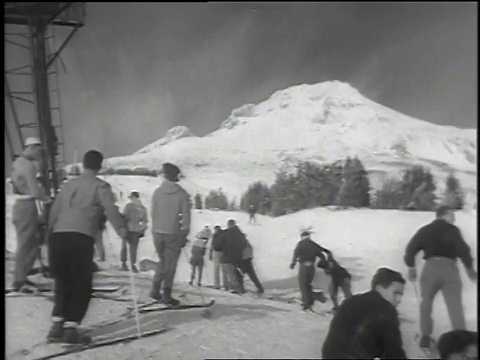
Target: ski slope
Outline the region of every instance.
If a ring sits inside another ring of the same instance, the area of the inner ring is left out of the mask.
[[[228,219],[235,219],[254,247],[254,263],[259,277],[268,292],[297,288],[296,271],[288,269],[293,249],[299,238],[299,232],[302,227],[312,226],[315,231],[313,239],[331,250],[342,266],[346,267],[353,275],[353,293],[368,291],[371,278],[378,266],[387,266],[407,274],[402,258],[406,244],[417,229],[432,220],[434,213],[376,210],[331,210],[320,207],[277,218],[257,216],[258,225],[248,225],[248,214],[236,212],[193,210],[191,237],[206,224],[225,226]],[[226,358],[320,358],[321,345],[328,330],[329,319],[300,312],[298,304],[286,304],[265,300],[231,296],[205,289],[205,296],[218,298],[213,321],[202,319],[197,312],[163,314],[169,323],[175,325],[175,329],[163,335],[87,352],[70,358],[80,359],[95,358],[109,359],[158,358],[179,359]],[[51,304],[45,300],[32,298],[28,299],[9,299],[7,303],[7,354],[15,354],[8,359],[33,358],[19,355],[24,348],[32,354],[47,350],[41,346],[32,350],[33,346],[44,339],[49,323]],[[413,340],[418,330],[418,305],[412,285],[408,284],[399,311],[402,321],[402,334],[407,354],[413,358],[422,356]],[[150,196],[160,179],[112,176],[107,178],[117,192],[122,191],[125,197],[133,188],[139,190],[146,206],[150,207]],[[463,266],[459,263],[463,284],[463,300],[468,327],[476,330],[477,318],[477,286],[467,279]],[[84,323],[94,323],[105,318],[113,318],[124,311],[126,305],[94,299]],[[477,251],[477,211],[457,211],[457,224],[475,255]],[[109,225],[104,239],[107,253],[107,268],[119,265],[121,242]],[[434,309],[435,337],[450,329],[448,317],[442,297],[437,296]],[[182,288],[189,278],[189,245],[181,255],[175,280],[178,288]],[[11,223],[11,198],[7,196],[6,229],[6,248],[15,252],[15,237]],[[147,233],[139,245],[139,259],[148,258],[156,260],[151,234]],[[327,289],[329,279],[317,271],[315,287]],[[203,284],[212,284],[212,264],[207,262]],[[332,303],[314,305],[318,310],[329,309]],[[124,197],[117,204],[122,208],[126,202]],[[420,254],[416,260],[421,267]]]

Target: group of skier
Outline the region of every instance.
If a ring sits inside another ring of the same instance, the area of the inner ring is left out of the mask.
[[[107,219],[122,240],[122,268],[127,269],[126,246],[130,247],[131,270],[135,271],[136,252],[140,238],[144,235],[148,223],[147,211],[140,201],[138,191],[133,191],[123,213],[119,211],[110,185],[96,176],[102,167],[103,155],[96,150],[85,152],[83,159],[83,174],[66,182],[56,196],[48,217],[48,244],[50,268],[54,281],[55,304],[52,313],[52,325],[48,334],[48,340],[72,343],[85,343],[91,340],[76,330],[87,312],[91,296],[92,276],[91,265],[96,244],[101,258],[105,258],[98,236]],[[302,231],[290,265],[292,269],[299,263],[298,277],[304,311],[312,308],[314,301],[311,285],[317,266],[331,276],[330,295],[335,311],[322,351],[324,358],[406,358],[402,343],[397,307],[401,302],[406,282],[399,272],[386,268],[378,269],[371,282],[371,290],[363,294],[351,295],[351,274],[335,260],[331,251],[315,243],[311,238],[312,231]],[[420,277],[421,299],[420,311],[421,347],[431,347],[432,322],[431,317],[433,300],[439,290],[443,292],[452,326],[457,335],[446,335],[440,339],[438,347],[449,356],[468,350],[475,336],[459,335],[466,327],[461,296],[462,283],[455,262],[457,258],[461,259],[471,280],[476,281],[477,277],[470,251],[459,230],[454,224],[455,216],[451,209],[442,206],[437,211],[435,220],[418,231],[407,246],[404,259],[409,269],[409,281],[416,282],[415,257],[420,250],[424,252],[425,265]],[[153,193],[151,211],[153,241],[159,259],[152,284],[150,295],[155,300],[174,305],[180,302],[172,296],[173,282],[180,254],[188,242],[191,223],[191,204],[189,195],[178,183],[182,174],[177,166],[166,162],[162,167],[163,182]],[[13,209],[13,221],[17,234],[17,249],[13,289],[19,291],[30,284],[27,277],[38,254],[39,204],[53,203],[36,179],[41,148],[40,140],[27,138],[25,153],[13,163],[12,181],[16,200]],[[239,295],[245,292],[244,275],[248,275],[260,294],[264,291],[253,266],[253,248],[234,220],[230,218],[225,229],[216,224],[212,235],[208,225],[193,240],[191,257],[192,273],[190,281],[192,285],[198,273],[197,285],[201,286],[202,271],[210,237],[211,241],[209,257],[214,266],[214,287],[220,289],[220,273],[223,273],[223,288]],[[338,289],[343,291],[345,300],[338,306]],[[467,344],[460,350],[460,344]]]

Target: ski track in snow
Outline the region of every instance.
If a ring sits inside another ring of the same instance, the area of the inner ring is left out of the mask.
[[[244,213],[200,210],[193,210],[191,238],[206,224],[224,226],[229,218],[235,218],[254,247],[254,262],[258,275],[268,292],[289,292],[294,295],[298,292],[296,276],[298,271],[288,269],[293,249],[299,238],[299,228],[312,225],[315,231],[312,239],[333,251],[334,256],[353,274],[353,293],[368,291],[371,278],[378,267],[387,266],[400,271],[406,276],[403,254],[406,244],[417,229],[433,219],[433,213],[371,210],[367,209],[334,211],[322,208],[304,211],[278,218],[273,218],[257,215],[258,225],[248,225],[248,215]],[[329,318],[301,312],[298,304],[289,304],[246,296],[240,297],[204,288],[205,298],[217,297],[217,303],[212,309],[214,313],[212,321],[201,318],[201,309],[161,314],[175,329],[163,334],[125,344],[115,345],[65,357],[69,359],[141,359],[145,358],[194,359],[227,357],[232,358],[320,358],[322,342],[328,330]],[[42,298],[16,298],[6,300],[6,316],[7,326],[6,349],[9,359],[33,359],[37,355],[49,353],[54,345],[31,347],[44,340],[50,324],[49,319],[52,303]],[[405,349],[410,357],[424,357],[415,344],[414,339],[418,331],[418,307],[411,284],[407,284],[403,301],[399,308]],[[121,190],[125,196],[117,203],[123,210],[126,196],[131,189],[140,190],[145,205],[149,208],[151,194],[160,179],[123,176],[110,176],[105,179],[111,183],[115,191]],[[93,298],[84,326],[117,316],[125,310],[127,304]],[[463,300],[469,329],[476,329],[477,317],[477,297],[476,284],[471,283],[466,276],[463,266],[459,261],[463,283]],[[457,224],[471,247],[474,257],[477,251],[476,234],[476,211],[457,211]],[[104,238],[109,266],[119,265],[121,242],[108,223],[107,234]],[[442,296],[438,296],[434,302],[435,336],[451,329]],[[188,262],[190,246],[187,246],[180,258],[176,278],[178,291],[186,287],[183,283],[189,280],[190,268]],[[6,249],[15,252],[15,236],[11,222],[12,197],[7,197],[6,226]],[[147,258],[156,260],[151,234],[147,233],[140,243],[138,259]],[[329,278],[317,271],[314,288],[327,289]],[[208,260],[203,283],[212,284],[213,269]],[[318,311],[330,309],[332,303],[314,305]],[[423,263],[419,254],[416,262]]]

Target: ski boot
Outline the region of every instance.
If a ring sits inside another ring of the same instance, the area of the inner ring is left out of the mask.
[[[152,289],[149,296],[150,296],[151,299],[158,302],[162,302],[162,297],[160,293],[160,289],[161,285],[160,283],[153,283]]]
[[[139,273],[139,272],[135,265],[132,264],[132,272],[136,274]]]
[[[51,327],[47,336],[47,341],[52,342],[61,342],[64,334],[64,330],[63,325],[64,327],[64,322],[62,321],[54,321]]]
[[[69,344],[83,344],[87,345],[91,343],[92,339],[88,335],[79,333],[78,329],[76,328],[64,328],[63,336],[62,338],[62,342]]]
[[[172,289],[170,288],[164,288],[163,291],[163,295],[162,297],[163,301],[162,301],[164,304],[176,306],[180,304],[180,301],[176,299],[171,296]]]
[[[129,270],[126,264],[124,263],[123,262],[120,270],[123,271],[129,271]]]

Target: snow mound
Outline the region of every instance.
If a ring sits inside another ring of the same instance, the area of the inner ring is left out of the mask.
[[[196,137],[190,130],[187,126],[177,126],[172,128],[167,131],[165,136],[159,140],[155,142],[150,144],[134,153],[139,154],[146,153],[168,144],[176,140],[183,138],[192,137]]]

